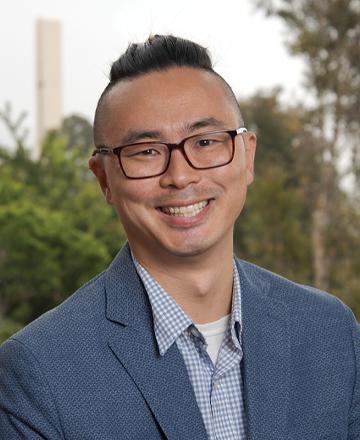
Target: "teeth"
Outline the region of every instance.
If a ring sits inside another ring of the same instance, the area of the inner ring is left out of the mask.
[[[186,206],[176,207],[164,207],[160,209],[166,214],[173,215],[187,217],[195,216],[196,215],[200,212],[201,212],[204,207],[207,206],[208,202],[207,200],[194,204]]]

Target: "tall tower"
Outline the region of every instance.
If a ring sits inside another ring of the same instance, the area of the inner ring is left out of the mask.
[[[62,88],[61,55],[61,26],[59,21],[55,19],[38,19],[36,23],[36,78],[37,124],[37,138],[35,145],[34,154],[35,158],[39,157],[41,145],[41,142],[49,129],[53,129],[60,128],[62,120]]]

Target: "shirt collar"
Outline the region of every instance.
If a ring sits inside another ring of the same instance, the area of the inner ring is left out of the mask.
[[[195,325],[190,318],[175,301],[147,271],[135,258],[132,253],[132,258],[136,269],[144,285],[146,291],[148,295],[152,310],[154,327],[154,331],[158,346],[160,355],[164,355],[171,346],[188,327]],[[234,281],[233,284],[233,290],[232,309],[230,321],[231,329],[231,336],[234,344],[240,348],[241,312],[241,296],[239,276],[235,261],[234,259],[233,264]]]

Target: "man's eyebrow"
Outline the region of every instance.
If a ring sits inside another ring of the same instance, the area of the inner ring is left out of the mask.
[[[161,132],[157,130],[129,130],[126,135],[122,138],[122,142],[120,142],[124,145],[134,143],[138,141],[140,141],[144,139],[148,139],[159,140],[161,136]]]
[[[160,140],[164,135],[158,130],[129,130],[125,136],[121,140],[121,144],[124,145],[135,143],[142,140],[147,139]],[[185,132],[192,132],[202,128],[212,127],[216,128],[220,128],[224,129],[224,122],[213,117],[208,117],[192,122],[185,123],[183,128]]]
[[[190,131],[190,132],[203,128],[211,127],[224,129],[225,125],[224,121],[219,120],[213,117],[207,117],[191,123],[186,124],[185,127],[186,131]]]

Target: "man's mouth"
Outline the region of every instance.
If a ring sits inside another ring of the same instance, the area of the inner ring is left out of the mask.
[[[205,200],[197,203],[185,206],[174,206],[160,207],[159,209],[164,213],[168,215],[175,216],[188,217],[192,217],[198,214],[209,204],[209,200]]]

